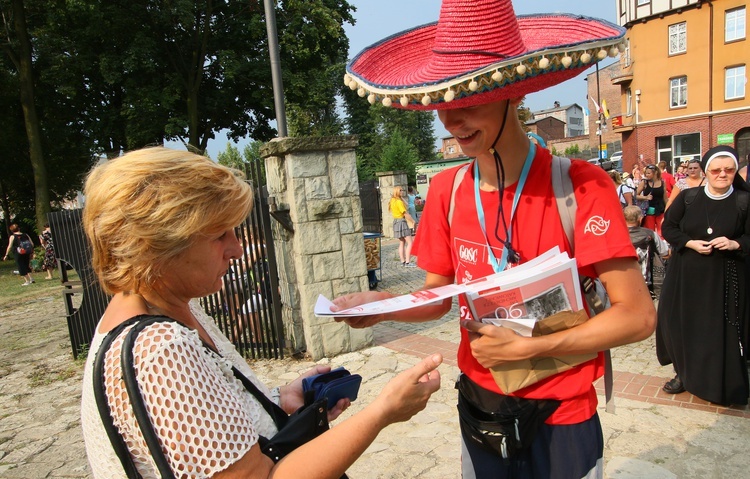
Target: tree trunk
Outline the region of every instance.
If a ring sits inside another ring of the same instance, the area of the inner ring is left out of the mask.
[[[13,0],[13,6],[14,26],[17,39],[19,43],[18,62],[20,90],[20,96],[29,146],[30,158],[34,174],[36,221],[38,231],[42,231],[44,225],[47,221],[47,213],[51,211],[49,199],[48,180],[42,145],[41,129],[35,105],[34,80],[32,65],[32,49],[27,30],[23,0]]]

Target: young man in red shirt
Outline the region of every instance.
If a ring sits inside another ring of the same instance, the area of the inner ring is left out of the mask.
[[[510,329],[474,321],[463,298],[459,298],[461,335],[457,361],[462,373],[459,383],[463,477],[564,478],[602,477],[603,440],[593,382],[603,374],[603,350],[647,338],[654,331],[656,314],[637,262],[619,202],[606,172],[583,161],[572,161],[569,172],[578,204],[574,232],[575,254],[566,237],[557,208],[551,180],[551,153],[528,140],[516,111],[525,94],[548,87],[579,74],[595,60],[616,54],[625,34],[622,28],[599,20],[561,14],[516,17],[510,1],[443,1],[439,22],[393,36],[363,51],[348,65],[345,83],[371,101],[408,109],[436,109],[441,121],[473,162],[454,190],[457,166],[433,177],[414,246],[419,266],[427,271],[424,289],[480,278],[532,259],[556,246],[576,258],[580,275],[600,278],[613,306],[577,327],[534,338],[520,336]],[[508,395],[496,384],[488,368],[508,361],[599,352],[598,357]],[[467,424],[478,417],[490,418],[503,410],[517,417],[521,447],[514,449],[506,443],[481,444],[498,438],[478,437]],[[441,317],[451,309],[451,300],[387,315],[341,318],[353,327],[367,327],[384,320],[425,321]],[[342,309],[391,296],[386,291],[344,295],[333,302]]]

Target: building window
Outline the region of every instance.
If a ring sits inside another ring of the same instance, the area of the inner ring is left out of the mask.
[[[665,161],[668,165],[672,164],[672,136],[664,136],[656,138],[657,156],[657,163],[661,161]]]
[[[686,22],[682,22],[674,25],[669,25],[669,54],[672,55],[686,52],[687,48],[687,43]]]
[[[678,135],[673,136],[674,154],[672,156],[680,161],[685,161],[691,159],[699,159],[701,155],[701,140],[700,133],[694,133],[690,134]]]
[[[670,107],[672,108],[683,107],[687,105],[687,79],[686,75],[681,77],[670,79]]]
[[[650,3],[650,0],[638,0],[637,5],[639,6],[644,5]]]
[[[629,39],[626,39],[626,45],[624,55],[624,64],[626,68],[630,67],[631,63],[630,46]]]
[[[725,69],[725,100],[744,98],[745,94],[745,85],[746,81],[745,74],[745,65],[733,67]]]
[[[730,42],[745,39],[745,7],[744,7],[728,11],[725,13],[725,42]]]
[[[632,116],[633,112],[632,111],[632,91],[629,87],[626,91],[626,115],[628,116]]]

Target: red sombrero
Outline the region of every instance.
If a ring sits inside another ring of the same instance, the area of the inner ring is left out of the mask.
[[[363,50],[347,66],[345,84],[373,103],[379,101],[388,106],[425,110],[459,108],[519,97],[562,82],[577,75],[597,61],[624,51],[624,28],[602,20],[566,14],[544,14],[516,16],[510,0],[443,0],[438,22],[425,25],[391,36]]]

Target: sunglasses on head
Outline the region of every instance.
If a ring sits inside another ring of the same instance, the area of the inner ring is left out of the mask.
[[[656,170],[657,168],[657,167],[653,165],[649,165],[644,169],[651,170]]]

